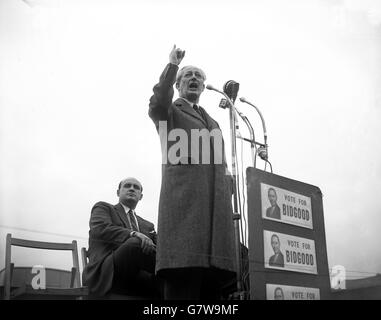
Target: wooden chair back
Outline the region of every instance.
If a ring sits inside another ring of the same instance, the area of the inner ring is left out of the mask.
[[[72,262],[73,260],[72,274],[70,286],[73,289],[81,287],[80,274],[78,255],[77,242],[78,241],[74,240],[70,243],[66,243],[46,242],[30,240],[23,239],[17,238],[13,238],[11,234],[7,234],[6,239],[5,269],[4,298],[8,301],[11,297],[12,273],[14,267],[11,256],[12,250],[12,246],[16,246],[20,247],[40,249],[51,250],[67,250],[72,252]],[[74,290],[70,291],[74,293]]]

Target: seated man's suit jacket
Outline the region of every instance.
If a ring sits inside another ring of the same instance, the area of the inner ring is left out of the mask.
[[[104,295],[110,290],[112,286],[114,269],[112,253],[128,239],[129,240],[132,229],[122,204],[113,205],[105,202],[99,202],[94,205],[91,212],[89,238],[89,245],[88,254],[89,262],[83,272],[83,284],[89,287],[90,292],[99,295]],[[140,232],[152,239],[156,245],[156,234],[154,231],[154,224],[136,215],[139,226]]]

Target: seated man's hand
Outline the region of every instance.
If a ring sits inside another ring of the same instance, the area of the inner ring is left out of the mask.
[[[170,63],[177,65],[179,65],[184,57],[185,53],[185,51],[180,49],[181,48],[176,48],[176,46],[175,44],[170,53],[169,58]]]
[[[141,241],[141,247],[144,254],[150,254],[156,252],[156,246],[151,239],[142,233],[138,232],[135,232],[134,236],[140,239]]]

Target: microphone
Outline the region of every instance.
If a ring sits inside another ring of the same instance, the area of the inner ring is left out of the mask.
[[[226,94],[233,102],[234,103],[237,97],[237,96],[239,89],[239,83],[238,83],[233,80],[228,80],[224,85],[223,90]]]
[[[207,86],[206,84],[206,89],[218,92],[219,93],[225,97],[227,99],[222,99],[219,106],[224,109],[228,107],[227,103],[225,102],[228,102],[233,109],[235,109],[234,104],[234,103],[228,95],[223,91],[221,91],[213,86],[209,84]]]
[[[219,105],[219,107],[223,108],[224,109],[228,107],[227,101],[229,103],[232,108],[232,110],[236,110],[234,103],[231,99],[225,92],[221,91],[218,89],[209,84],[205,86],[208,90],[212,90],[217,92],[223,95],[226,99],[222,99]],[[238,123],[236,115],[234,111],[232,117],[233,115],[234,119],[235,126],[238,130]]]
[[[211,85],[209,84],[207,84],[206,87],[206,89],[215,91],[220,93],[223,94],[223,92],[222,92]]]
[[[233,80],[229,80],[224,84],[223,91],[232,101],[234,104],[237,97],[238,92],[239,88],[239,83],[238,83]],[[228,107],[226,99],[221,99],[219,106],[220,107],[224,109]]]
[[[215,91],[221,94],[230,99],[230,104],[234,104],[235,100],[236,100],[239,89],[239,83],[238,83],[233,80],[230,80],[225,83],[223,87],[223,91],[221,91],[209,84],[206,87],[207,89]],[[225,109],[230,106],[229,105],[227,99],[222,98],[220,102],[219,107]]]

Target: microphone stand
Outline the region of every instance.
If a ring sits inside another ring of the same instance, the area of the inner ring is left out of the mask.
[[[238,211],[238,198],[237,189],[238,191],[236,156],[237,152],[236,147],[236,117],[234,104],[228,96],[223,92],[209,85],[205,87],[210,90],[213,90],[223,95],[229,103],[230,107],[229,108],[230,128],[231,142],[232,169],[232,174],[234,182],[233,203],[233,221],[235,233],[236,260],[237,268],[237,291],[234,295],[238,296],[239,300],[244,300],[245,292],[243,292],[242,277],[241,249],[240,234],[240,230],[239,225],[241,217],[240,213]]]
[[[258,144],[261,146],[263,145],[258,143],[255,140],[254,130],[251,124],[248,119],[243,113],[239,111],[237,107],[235,107],[236,110],[239,115],[245,123],[250,133],[250,140],[245,138],[239,137],[237,137],[246,141],[250,142],[251,148],[251,152],[253,163],[253,167],[256,168],[256,154],[257,156],[256,144]]]
[[[267,162],[268,160],[268,153],[267,136],[267,132],[265,122],[262,114],[258,108],[255,105],[248,101],[243,97],[241,97],[240,100],[241,102],[246,103],[250,105],[255,108],[261,119],[263,129],[264,137],[264,146],[260,146],[265,149],[261,151],[260,150],[259,156],[264,160]]]

